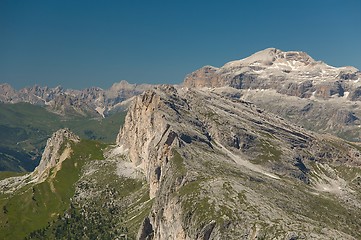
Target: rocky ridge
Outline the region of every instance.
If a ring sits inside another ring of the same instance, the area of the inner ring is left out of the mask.
[[[96,141],[81,139],[67,129],[60,129],[49,138],[39,166],[31,173],[22,176],[5,178],[0,181],[0,206],[3,210],[0,214],[0,239],[69,239],[91,238],[115,239],[120,237],[134,239],[143,217],[149,213],[152,202],[149,198],[149,188],[144,179],[144,174],[133,166],[119,148],[109,147]],[[17,223],[21,221],[21,226]]]
[[[9,193],[14,192],[24,186],[29,184],[36,183],[40,183],[46,180],[51,174],[53,178],[61,168],[63,161],[69,158],[72,152],[71,144],[75,144],[80,142],[80,138],[68,129],[60,129],[51,135],[52,136],[48,139],[39,164],[33,172],[24,175],[19,177],[7,178],[0,181],[0,192],[5,193]]]
[[[330,136],[313,134],[257,107],[249,102],[227,97],[211,90],[198,90],[176,89],[170,86],[162,86],[156,89],[148,91],[137,97],[128,112],[125,123],[120,132],[117,141],[119,146],[138,169],[142,169],[150,186],[150,196],[154,201],[150,215],[145,218],[138,235],[139,239],[254,239],[258,238],[281,239],[309,238],[326,239],[330,237],[346,239],[355,239],[360,237],[356,229],[360,223],[357,217],[361,211],[360,185],[361,169],[360,147]]]
[[[34,177],[39,182],[44,180],[49,177],[50,172],[51,168],[52,170],[55,166],[55,170],[53,170],[52,174],[56,174],[56,173],[61,167],[63,161],[70,157],[72,150],[70,144],[79,143],[80,139],[78,136],[73,133],[68,129],[60,129],[54,133],[47,141],[46,146],[43,152],[42,157],[38,166],[37,166],[32,174],[33,179]]]
[[[70,114],[80,115],[103,116],[107,115],[111,111],[113,111],[119,108],[122,109],[128,107],[122,103],[128,99],[143,92],[144,91],[153,87],[151,84],[130,84],[124,80],[118,83],[114,83],[107,91],[97,87],[88,88],[83,90],[64,89],[60,86],[53,88],[36,86],[23,88],[17,91],[8,84],[0,84],[0,102],[7,103],[12,103],[27,102],[29,103],[43,106],[52,111],[63,115]]]

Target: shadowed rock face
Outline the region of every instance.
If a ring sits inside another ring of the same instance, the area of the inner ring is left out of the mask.
[[[320,135],[309,132],[257,107],[252,103],[220,94],[217,89],[189,90],[167,86],[160,86],[137,97],[129,109],[125,122],[118,136],[117,143],[137,168],[144,172],[150,188],[150,195],[154,202],[150,214],[143,222],[138,237],[144,239],[244,239],[266,238],[275,239],[309,238],[326,239],[330,237],[345,239],[360,238],[357,228],[360,224],[361,202],[360,190],[355,180],[361,173],[361,161],[359,147],[330,136]],[[304,55],[291,55],[284,56],[293,59],[300,56],[306,62],[311,60]],[[313,108],[312,104],[303,111],[308,111]],[[342,169],[349,169],[352,177]]]

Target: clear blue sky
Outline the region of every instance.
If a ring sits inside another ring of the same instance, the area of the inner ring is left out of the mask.
[[[321,60],[333,66],[351,65],[361,69],[361,0],[241,0],[204,1],[200,0],[159,1],[121,0],[117,1],[67,0],[0,0],[0,82],[7,82],[17,88],[35,84],[79,89],[94,86],[108,88],[114,83],[124,79],[132,83],[181,83],[185,75],[205,65],[221,66],[228,61],[244,58],[257,51],[270,47],[274,47],[284,50],[298,50],[305,51],[317,60]]]

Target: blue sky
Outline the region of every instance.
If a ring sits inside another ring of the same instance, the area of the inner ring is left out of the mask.
[[[351,65],[361,69],[361,0],[263,0],[242,0],[205,1],[201,0],[159,1],[122,0],[117,1],[67,0],[36,0],[30,1],[0,0],[0,82],[7,82],[16,88],[37,84],[79,89],[94,86],[108,88],[114,83],[124,79],[132,83],[181,83],[185,75],[205,65],[221,66],[228,61],[244,58],[257,51],[270,47],[274,47],[284,50],[296,50],[305,51],[314,58],[335,66]]]

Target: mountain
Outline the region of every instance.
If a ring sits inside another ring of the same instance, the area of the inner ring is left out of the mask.
[[[28,171],[33,171],[38,164],[47,139],[57,129],[66,127],[75,132],[83,138],[96,139],[106,142],[115,142],[116,131],[125,115],[124,111],[128,106],[132,97],[153,86],[145,84],[130,84],[124,80],[119,83],[116,83],[110,88],[106,90],[94,87],[79,91],[79,90],[64,89],[60,87],[53,88],[36,86],[38,85],[17,91],[8,84],[0,84],[0,171],[15,171],[19,172]]]
[[[110,88],[106,90],[96,87],[89,88],[82,90],[63,89],[61,86],[54,88],[36,86],[24,88],[18,91],[14,90],[8,83],[0,84],[0,102],[7,103],[14,103],[25,102],[46,107],[50,111],[63,115],[90,116],[104,116],[110,113],[109,112],[118,108],[125,109],[124,101],[132,97],[141,93],[145,90],[152,88],[154,86],[147,84],[130,84],[124,80],[119,83],[115,83]]]
[[[274,89],[278,92],[293,96],[304,98],[319,98],[326,99],[333,96],[341,97],[345,97],[351,101],[360,100],[359,92],[361,88],[361,74],[359,70],[353,67],[346,67],[336,68],[319,61],[316,61],[306,53],[294,51],[285,52],[273,48],[269,48],[254,54],[247,58],[226,63],[223,67],[217,68],[210,66],[206,66],[188,75],[184,81],[184,86],[189,87],[221,87],[228,86],[240,89]]]
[[[39,165],[32,173],[12,177],[0,175],[0,226],[0,239],[113,239],[120,236],[128,236],[131,240],[141,224],[144,216],[148,214],[152,202],[149,198],[148,188],[144,181],[129,162],[124,159],[115,151],[109,150],[109,146],[96,141],[81,139],[68,129],[60,129],[49,138]]]
[[[107,115],[117,104],[117,96],[129,93],[128,107],[124,122],[119,130],[120,119],[97,125],[98,131],[109,126],[115,126],[116,143],[112,145],[89,139],[67,128],[55,131],[47,141],[39,165],[30,173],[0,172],[0,239],[180,239],[347,239],[360,239],[361,211],[361,144],[344,139],[357,140],[359,125],[359,100],[351,97],[358,85],[359,71],[351,67],[335,68],[314,60],[304,52],[285,52],[275,49],[267,49],[245,59],[229,63],[220,68],[207,66],[187,76],[183,86],[157,85],[132,98],[136,86],[122,82],[111,87],[112,91],[93,88],[80,94],[76,91],[58,95],[62,98],[90,102],[80,110],[70,103],[71,109],[62,116],[89,114],[87,107],[94,110],[98,103],[114,100],[104,112],[98,110],[98,115]],[[39,108],[48,113],[43,107],[27,103],[3,104],[6,118],[23,116],[25,122],[39,115],[34,109]],[[35,104],[40,104],[34,96],[47,96],[49,90],[28,90],[25,95]],[[20,94],[7,85],[2,85],[2,99],[13,99]],[[323,86],[331,86],[338,81],[343,90],[324,90]],[[35,121],[39,129],[54,117],[40,119]],[[29,112],[20,115],[11,109],[18,107]],[[288,91],[290,83],[297,85],[297,91]],[[310,88],[304,86],[307,76],[311,82]],[[341,136],[346,139],[339,138],[326,132]]]
[[[201,88],[205,87],[216,88],[223,87],[223,93],[252,102],[259,106],[309,129],[321,132],[328,132],[351,141],[360,141],[361,137],[359,132],[361,113],[360,103],[361,83],[361,72],[353,67],[332,67],[320,61],[316,61],[305,52],[291,51],[286,52],[273,48],[269,48],[254,54],[247,58],[230,62],[219,68],[206,66],[186,76],[183,85],[189,88]]]
[[[360,238],[358,227],[360,223],[358,217],[361,212],[360,184],[361,170],[360,146],[352,144],[331,136],[316,134],[305,130],[260,109],[249,102],[228,98],[211,90],[177,90],[173,87],[165,86],[145,93],[137,98],[128,112],[117,141],[124,154],[128,155],[137,168],[142,169],[149,184],[151,197],[154,201],[151,212],[144,222],[138,236],[141,239],[289,239],[305,238],[328,239],[351,239]]]
[[[18,103],[10,104],[0,103],[0,171],[31,172],[38,165],[47,140],[53,132],[61,128],[69,128],[82,138],[87,139],[95,139],[100,140],[106,143],[114,143],[116,139],[117,131],[125,116],[123,111],[110,113],[106,118],[99,117],[99,118],[76,116],[64,116],[50,112],[41,106],[35,105],[28,103]]]
[[[0,238],[15,239],[94,239],[98,238],[107,239],[125,238],[132,239],[344,239],[357,239],[361,237],[359,230],[361,209],[361,146],[329,135],[317,134],[295,125],[246,101],[220,94],[214,89],[197,89],[177,88],[165,85],[145,92],[134,99],[127,113],[124,124],[118,133],[116,146],[106,145],[96,141],[81,139],[67,129],[59,130],[49,139],[38,168],[32,173],[22,176],[8,177],[0,181],[0,206],[3,210],[0,214]]]

